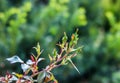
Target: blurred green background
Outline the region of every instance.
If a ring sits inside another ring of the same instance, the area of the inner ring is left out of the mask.
[[[82,53],[81,53],[75,58],[73,58],[73,61],[76,65],[81,73],[80,76],[76,71],[70,64],[67,66],[63,66],[53,70],[56,79],[58,79],[59,83],[120,83],[120,0],[0,0],[0,75],[3,75],[7,70],[13,72],[11,71],[21,72],[21,70],[19,66],[18,65],[20,64],[10,65],[7,61],[6,63],[5,58],[10,57],[17,54],[21,59],[26,60],[29,58],[30,54],[33,50],[31,47],[36,46],[37,42],[40,42],[41,48],[45,50],[41,56],[42,57],[48,58],[48,54],[50,54],[54,47],[56,47],[56,43],[58,43],[63,35],[65,31],[69,37],[78,28],[79,30],[78,34],[80,39],[79,38],[78,46],[79,46],[83,45],[84,47]],[[44,67],[49,63],[49,59],[45,59],[47,60],[39,64],[40,68]]]

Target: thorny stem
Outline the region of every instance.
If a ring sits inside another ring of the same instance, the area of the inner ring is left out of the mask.
[[[50,71],[54,68],[56,68],[62,65],[63,64],[61,64],[55,65],[55,64],[61,61],[68,56],[67,55],[67,54],[60,59],[50,65],[49,68],[45,69],[46,71]],[[37,75],[41,72],[43,71],[38,71],[40,72],[35,73],[32,75],[31,76],[31,77],[35,77]],[[70,56],[73,57],[77,54],[75,52],[73,55]],[[55,66],[53,66],[54,64]],[[51,69],[51,67],[52,67],[52,68]]]
[[[69,50],[68,50],[65,55],[61,58],[57,59],[58,60],[50,64],[48,68],[45,69],[46,71],[50,71],[54,68],[56,68],[62,65],[63,64],[54,65],[66,58],[69,53],[70,53]],[[35,72],[32,76],[31,74],[31,77],[35,77],[37,75],[41,72],[43,72],[41,71],[36,73]],[[62,56],[63,52],[64,52],[62,48],[61,51],[59,55]],[[72,55],[73,57],[76,53]]]
[[[39,72],[32,74],[31,77],[35,77],[37,75],[41,72],[43,71],[39,71]]]
[[[58,60],[54,62],[49,65],[49,68],[45,69],[48,71],[51,71],[52,69],[56,67],[57,66],[53,66],[56,64],[61,61],[65,58],[66,58],[69,53],[69,50],[68,50],[65,55],[61,58],[57,59]],[[60,54],[61,57],[63,53],[63,49]]]

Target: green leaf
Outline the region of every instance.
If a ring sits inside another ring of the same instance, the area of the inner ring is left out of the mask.
[[[64,35],[62,39],[62,43],[64,43],[65,44],[68,38],[65,32],[64,31]]]
[[[37,59],[38,59],[41,53],[40,50],[40,46],[38,42],[36,47],[34,47],[37,53]]]
[[[70,47],[72,47],[77,44],[77,42],[79,38],[78,37],[78,33],[77,35],[78,30],[76,30],[76,33],[72,34],[71,39],[69,46]]]
[[[40,46],[38,42],[37,44],[37,50],[36,50],[38,54],[39,56],[40,54]]]
[[[50,62],[54,61],[53,60],[53,59],[49,53],[48,57],[49,55]]]
[[[57,56],[57,52],[55,48],[53,51],[53,55],[56,57]]]
[[[67,65],[68,63],[66,59],[63,59],[61,63],[63,65]]]
[[[37,78],[37,82],[39,83],[43,83],[44,79],[46,75],[46,71],[41,71],[43,72],[40,72]]]

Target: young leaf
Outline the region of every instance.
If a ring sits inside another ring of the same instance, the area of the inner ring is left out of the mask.
[[[72,47],[77,44],[77,42],[79,38],[78,37],[78,33],[77,35],[78,30],[77,29],[76,33],[72,34],[71,39],[69,46],[70,47]]]
[[[54,61],[53,60],[53,59],[50,54],[48,55],[49,57],[50,62]]]
[[[31,60],[27,60],[26,64],[31,65],[35,63],[36,62],[34,62]]]
[[[67,65],[68,63],[66,59],[63,59],[61,63],[63,65]]]
[[[37,62],[37,64],[41,61],[45,59],[43,58],[39,58]]]
[[[26,64],[21,64],[21,67],[23,71],[24,72],[30,68],[30,66]]]
[[[37,53],[37,57],[39,57],[41,53],[40,50],[40,46],[38,42],[36,47],[34,47]]]
[[[57,56],[57,52],[55,48],[53,51],[53,55],[56,56]]]
[[[24,63],[19,57],[15,55],[16,56],[14,56],[10,58],[5,59],[8,60],[11,64],[14,63],[21,62],[19,63]]]
[[[68,38],[65,32],[64,31],[64,35],[62,39],[62,43],[64,43],[65,44]]]

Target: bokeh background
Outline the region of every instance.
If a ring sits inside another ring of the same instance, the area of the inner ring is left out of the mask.
[[[14,55],[17,55],[24,60],[28,59],[33,49],[32,47],[36,46],[37,42],[39,42],[41,46],[41,48],[45,50],[41,56],[41,57],[45,57],[46,59],[47,60],[39,64],[41,68],[46,66],[49,62],[48,58],[48,54],[52,54],[51,53],[54,47],[56,47],[56,43],[58,43],[63,35],[65,31],[69,37],[78,28],[79,30],[78,34],[80,39],[79,38],[78,46],[79,46],[83,45],[84,47],[81,53],[75,58],[73,58],[73,61],[81,73],[80,72],[80,76],[76,71],[70,64],[67,66],[63,66],[53,70],[54,76],[55,74],[56,79],[58,79],[59,83],[120,83],[120,0],[0,0],[0,75],[5,75],[3,74],[7,71],[13,72],[11,71],[21,72],[21,70],[19,64],[10,65],[6,60],[5,62],[5,58],[10,57]]]

